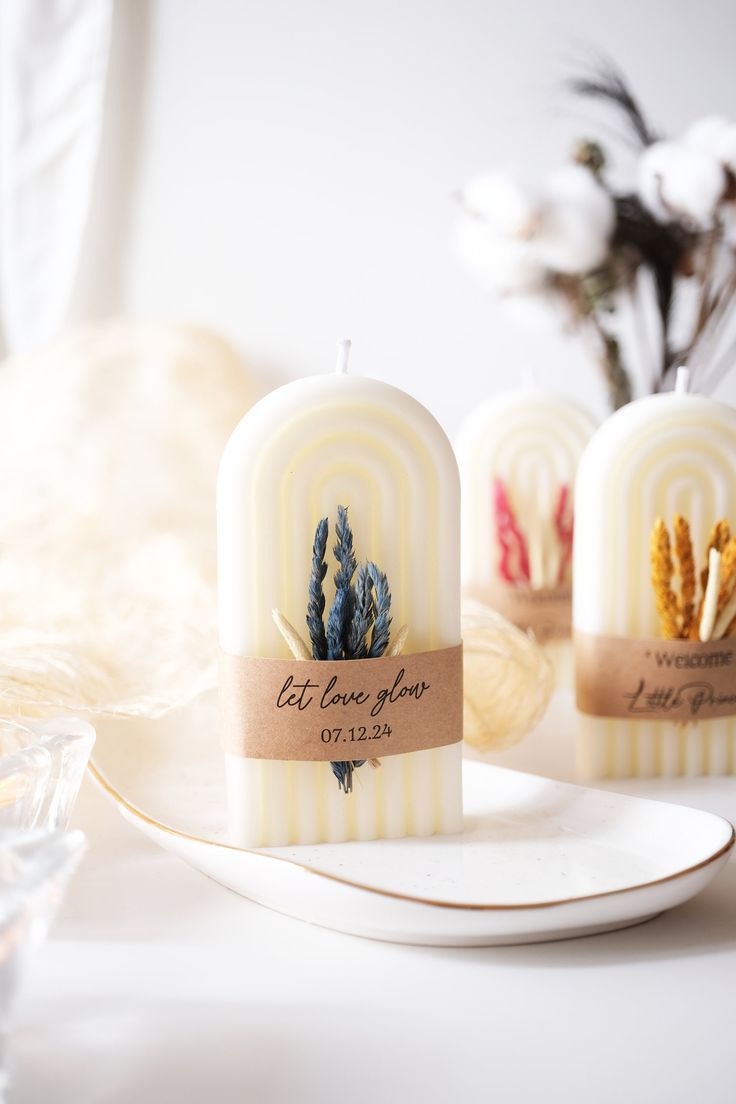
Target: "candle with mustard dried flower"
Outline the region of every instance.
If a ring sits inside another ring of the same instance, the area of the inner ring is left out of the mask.
[[[462,490],[462,576],[464,593],[499,611],[521,628],[533,630],[539,640],[546,643],[558,665],[560,643],[570,637],[573,524],[573,488],[578,461],[596,426],[592,418],[574,402],[530,384],[519,389],[487,400],[468,419],[460,431],[457,444]]]
[[[219,608],[222,655],[221,699],[231,841],[241,846],[271,846],[453,832],[462,827],[461,772],[462,710],[459,553],[459,483],[455,459],[443,430],[420,403],[391,385],[346,373],[348,343],[341,343],[337,373],[298,381],[274,391],[249,411],[234,433],[223,456],[218,483]]]
[[[581,459],[576,492],[576,545],[574,557],[574,613],[580,768],[584,775],[601,777],[733,773],[736,768],[736,531],[736,411],[728,405],[688,392],[688,371],[680,370],[676,392],[643,398],[619,410],[597,432]]]

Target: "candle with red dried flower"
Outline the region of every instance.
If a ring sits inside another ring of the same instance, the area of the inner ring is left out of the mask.
[[[573,528],[572,499],[578,459],[595,428],[594,420],[577,404],[561,396],[530,386],[491,399],[476,409],[460,431],[457,448],[462,484],[462,568],[464,592],[501,612],[521,628],[532,629],[541,641],[569,638]]]

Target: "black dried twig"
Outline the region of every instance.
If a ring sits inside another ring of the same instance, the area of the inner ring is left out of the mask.
[[[636,195],[629,194],[614,197],[616,206],[616,226],[613,243],[615,247],[622,247],[634,250],[645,264],[649,266],[655,279],[658,307],[665,332],[669,320],[675,278],[694,244],[694,236],[677,223],[661,224],[644,207]]]
[[[574,78],[569,81],[569,87],[576,94],[601,101],[615,108],[621,113],[641,145],[646,147],[658,140],[659,135],[646,118],[629,88],[622,74],[610,59],[603,58],[590,74]]]

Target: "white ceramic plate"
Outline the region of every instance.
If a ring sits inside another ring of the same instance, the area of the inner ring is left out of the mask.
[[[247,898],[294,917],[343,932],[395,942],[466,946],[546,941],[611,930],[639,923],[698,894],[724,865],[735,840],[732,825],[717,816],[683,807],[574,786],[476,762],[465,763],[465,831],[459,836],[251,850],[233,848],[224,840],[225,794],[213,706],[204,704],[184,715],[151,724],[101,726],[91,768],[96,779],[127,819],[153,840],[205,874]]]

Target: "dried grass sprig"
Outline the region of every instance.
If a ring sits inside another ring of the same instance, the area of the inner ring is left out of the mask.
[[[349,589],[357,567],[357,562],[354,552],[354,543],[352,531],[348,518],[348,511],[346,507],[338,506],[338,519],[336,525],[336,542],[333,549],[336,560],[340,566],[334,577],[336,589]]]
[[[736,536],[732,536],[722,550],[721,563],[721,583],[718,601],[719,616],[736,591]]]
[[[324,557],[326,551],[328,518],[319,522],[314,538],[307,615],[312,643],[312,654],[315,659],[344,660],[379,657],[389,649],[391,594],[386,576],[373,562],[358,566],[354,548],[354,541],[346,507],[338,506],[338,516],[335,528],[336,540],[333,551],[339,566],[334,577],[336,591],[325,628],[323,619],[325,606],[322,584],[327,570]],[[352,791],[354,770],[365,764],[366,760],[332,761],[331,768],[341,790],[347,794]],[[300,645],[289,636],[290,624],[280,615],[276,622],[294,656]],[[400,633],[399,648],[403,646],[406,636],[405,627]],[[370,644],[367,638],[372,626]]]
[[[347,658],[345,654],[345,642],[350,623],[349,591],[345,589],[339,589],[336,593],[328,618],[326,631],[327,645],[327,660],[341,660]]]
[[[368,649],[367,638],[375,617],[375,609],[372,589],[373,584],[366,564],[361,564],[358,569],[355,587],[355,600],[353,616],[349,630],[348,643],[348,653],[352,659],[368,658]]]
[[[327,659],[327,641],[323,619],[325,604],[323,584],[327,571],[325,556],[328,536],[328,519],[323,517],[318,524],[315,533],[313,545],[312,562],[309,584],[309,592],[306,619],[312,646],[312,657],[317,660]]]
[[[343,648],[345,652],[345,658],[349,658],[347,637],[352,619],[355,601],[355,595],[352,581],[357,568],[357,562],[354,551],[353,542],[353,535],[348,518],[348,511],[346,507],[338,506],[338,517],[335,529],[336,535],[336,541],[333,551],[340,568],[333,576],[337,594],[343,592],[345,596],[344,601]]]
[[[370,647],[368,652],[369,658],[377,658],[383,655],[389,645],[391,618],[390,614],[391,606],[391,594],[386,574],[379,569],[375,563],[369,562],[366,566],[375,590],[375,621],[371,637]]]
[[[710,533],[706,549],[706,564],[701,572],[701,588],[704,593],[707,587],[709,567],[709,559],[710,551],[714,549],[721,553],[725,550],[726,545],[730,539],[730,527],[729,522],[725,519],[721,519],[714,523]]]
[[[405,645],[408,634],[408,626],[403,624],[396,634],[394,641],[388,650],[386,654],[392,657],[400,655]]]
[[[650,553],[653,585],[662,634],[665,639],[686,639],[707,642],[736,634],[736,536],[731,537],[729,522],[722,518],[714,524],[708,539],[705,558],[706,563],[699,575],[701,596],[696,608],[697,571],[689,523],[680,515],[674,515],[674,544],[680,583],[678,596],[673,589],[672,582],[675,570],[672,557],[670,538],[665,522],[658,517],[650,537]]]
[[[657,608],[660,619],[664,639],[676,639],[680,637],[680,627],[678,615],[678,602],[671,585],[674,574],[674,565],[672,559],[669,534],[663,519],[658,518],[652,531],[650,543],[650,551],[652,570],[652,583],[654,588]]]
[[[336,593],[328,618],[326,634],[327,640],[327,658],[333,660],[354,658],[350,653],[349,639],[355,604],[355,592],[352,582],[357,566],[353,545],[353,534],[349,523],[347,508],[339,505],[337,522],[335,527],[336,539],[333,551],[339,566],[334,578]]]
[[[675,552],[678,564],[678,572],[680,580],[680,594],[679,609],[681,620],[681,635],[686,638],[690,633],[693,622],[695,609],[696,577],[692,542],[689,525],[685,518],[678,514],[674,517],[674,534]]]
[[[292,654],[295,659],[301,661],[309,660],[313,658],[312,653],[308,646],[293,626],[278,609],[273,609],[272,614],[273,620]]]
[[[719,613],[713,631],[712,638],[716,640],[736,635],[736,592],[735,592]]]

